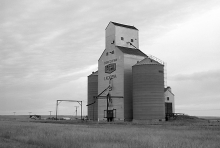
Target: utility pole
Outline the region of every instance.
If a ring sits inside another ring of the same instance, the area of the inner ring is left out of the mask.
[[[77,117],[77,108],[80,106],[75,106],[76,108],[76,119]]]
[[[50,118],[51,116],[51,112],[53,111],[49,111],[50,113]]]
[[[14,113],[14,117],[16,121],[15,114],[16,112],[12,112]]]

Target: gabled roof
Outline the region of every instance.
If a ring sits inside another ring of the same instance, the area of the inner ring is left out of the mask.
[[[167,92],[165,91],[169,90],[170,87],[166,87],[168,88],[164,88],[164,92]]]
[[[119,50],[126,54],[134,55],[147,57],[148,56],[141,51],[142,50],[130,48],[118,46],[116,46]]]
[[[110,21],[108,25],[111,23],[115,24],[114,25],[127,28],[131,29],[138,30],[136,27],[128,25],[118,23],[114,22],[111,21],[111,22]],[[108,27],[107,25],[106,29]]]
[[[163,65],[158,62],[148,57],[142,60],[136,64],[134,65]]]
[[[166,88],[164,88],[164,92],[169,91],[173,96],[174,94],[170,91],[170,87],[169,86]]]

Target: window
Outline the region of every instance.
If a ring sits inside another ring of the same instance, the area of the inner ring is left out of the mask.
[[[167,97],[167,101],[169,101],[169,97]]]
[[[133,39],[131,39],[131,42],[133,42]]]
[[[108,53],[114,54],[114,50]]]
[[[121,40],[124,40],[123,36],[122,38],[121,36]]]

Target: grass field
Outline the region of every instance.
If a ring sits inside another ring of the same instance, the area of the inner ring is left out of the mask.
[[[47,148],[140,148],[154,147],[169,148],[216,148],[220,146],[220,126],[219,122],[208,122],[207,120],[191,119],[191,118],[165,122],[134,123],[129,122],[127,123],[104,123],[88,122],[66,121],[43,121],[31,122],[28,120],[13,120],[13,118],[9,120],[0,120],[0,148],[41,148]]]

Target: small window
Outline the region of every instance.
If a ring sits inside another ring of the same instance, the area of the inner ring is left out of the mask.
[[[133,39],[131,39],[131,42],[133,42]]]
[[[169,97],[167,97],[167,101],[169,101]]]
[[[108,53],[114,54],[114,50]]]
[[[122,38],[121,36],[121,40],[124,40],[123,36]]]

